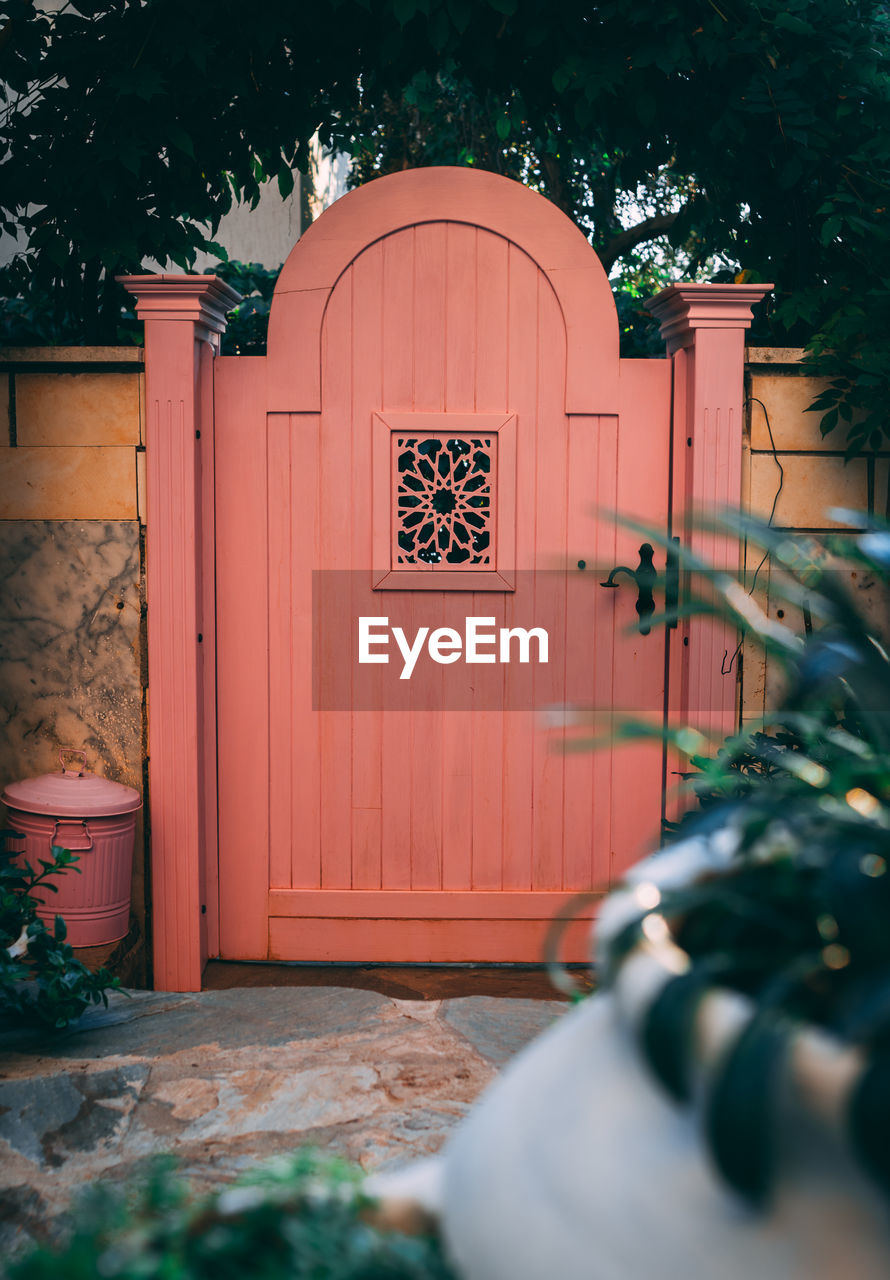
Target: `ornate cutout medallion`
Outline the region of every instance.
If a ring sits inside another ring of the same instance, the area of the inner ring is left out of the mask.
[[[394,433],[395,523],[393,557],[394,565],[450,569],[490,568],[493,564],[493,498],[495,483],[497,437],[493,435],[411,435]]]

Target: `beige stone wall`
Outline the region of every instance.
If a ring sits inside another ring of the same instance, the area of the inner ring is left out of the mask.
[[[141,348],[76,348],[0,349],[0,722],[0,785],[57,769],[61,746],[83,747],[91,770],[144,792],[145,701],[143,537],[143,380]],[[83,958],[111,961],[126,982],[145,981],[146,851],[141,815],[134,859],[131,934],[124,943]]]
[[[802,535],[809,533],[843,536],[850,526],[832,508],[884,511],[887,500],[890,459],[885,452],[844,462],[845,433],[842,425],[823,439],[819,427],[820,413],[806,411],[825,383],[806,373],[801,348],[749,348],[746,354],[746,398],[747,416],[743,479],[744,503],[750,512],[780,528]],[[744,652],[741,687],[741,722],[759,719],[778,696],[781,679],[752,644]],[[757,595],[771,616],[804,633],[804,614],[771,595],[768,561],[757,574]],[[861,573],[850,572],[849,585],[866,611],[875,615],[877,625],[883,625],[880,615],[886,611],[886,600],[877,583]],[[759,548],[747,547],[745,562],[749,588],[762,555]]]

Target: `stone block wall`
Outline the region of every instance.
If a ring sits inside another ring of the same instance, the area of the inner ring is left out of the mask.
[[[144,792],[143,762],[146,746],[143,541],[144,507],[143,381],[141,348],[0,348],[0,785],[57,769],[59,747],[84,748],[90,770]],[[121,943],[80,953],[88,963],[109,962],[128,985],[143,985],[147,981],[145,824],[139,814],[134,862],[130,935]]]
[[[823,439],[819,427],[820,413],[806,411],[825,384],[805,371],[802,348],[748,348],[746,354],[746,389],[747,422],[743,477],[744,505],[754,515],[792,533],[845,536],[850,527],[835,509],[847,508],[885,512],[890,478],[890,454],[880,452],[845,462],[843,425]],[[741,684],[741,723],[759,719],[780,695],[780,675],[752,644],[744,650]],[[887,597],[876,582],[860,572],[845,572],[861,606],[882,630],[886,628]],[[771,616],[804,633],[804,615],[771,592],[768,561],[757,574],[758,597]],[[746,548],[745,565],[749,587],[762,556],[760,549]]]

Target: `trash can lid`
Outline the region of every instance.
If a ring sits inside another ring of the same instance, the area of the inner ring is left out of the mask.
[[[86,757],[84,752],[65,749],[59,753],[63,765],[59,771],[9,784],[0,795],[0,799],[9,807],[27,812],[71,817],[110,816],[133,811],[141,807],[141,798],[136,790],[87,771],[84,766]],[[64,756],[80,755],[79,767],[73,768]]]

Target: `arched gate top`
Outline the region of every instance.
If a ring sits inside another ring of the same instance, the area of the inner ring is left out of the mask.
[[[427,222],[456,222],[477,226],[507,239],[527,254],[546,275],[560,304],[566,328],[567,356],[565,407],[568,414],[617,414],[619,354],[617,313],[605,270],[581,231],[552,202],[509,178],[470,168],[432,167],[410,170],[380,178],[345,195],[313,223],[291,251],[277,282],[270,315],[268,342],[269,408],[272,412],[320,411],[320,340],[325,308],[338,278],[366,247],[396,231]]]

